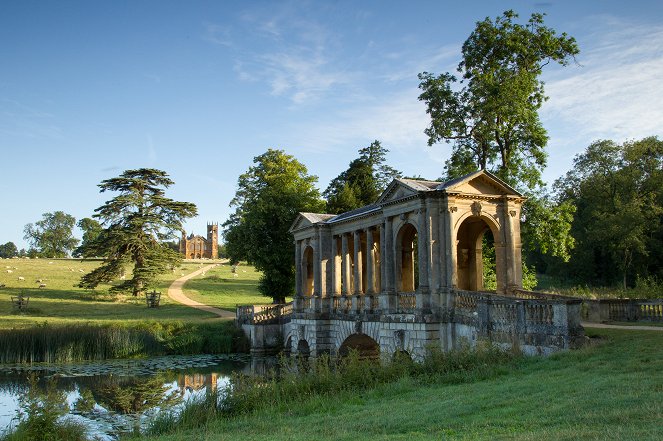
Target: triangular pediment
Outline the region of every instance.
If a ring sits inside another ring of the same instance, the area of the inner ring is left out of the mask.
[[[312,213],[300,212],[294,221],[289,230],[291,232],[311,226],[318,223],[324,222],[329,219],[334,217],[336,215],[326,214]]]
[[[514,189],[491,173],[484,170],[469,174],[457,179],[442,184],[439,189],[448,192],[482,195],[502,195],[523,196],[519,192]]]
[[[417,187],[416,181],[409,180],[395,179],[391,183],[383,192],[376,202],[378,204],[382,204],[416,195],[421,189]]]

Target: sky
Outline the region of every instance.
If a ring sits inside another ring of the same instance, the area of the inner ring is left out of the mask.
[[[166,191],[169,198],[196,203],[199,215],[185,223],[187,233],[205,234],[206,222],[223,223],[233,210],[228,204],[235,194],[238,176],[252,166],[253,158],[271,148],[282,149],[304,164],[317,180],[321,191],[358,156],[357,151],[377,139],[389,150],[388,163],[408,175],[435,179],[441,176],[451,147],[443,143],[429,147],[423,131],[430,122],[419,99],[418,72],[454,72],[460,60],[462,45],[478,21],[512,8],[524,23],[532,12],[544,12],[546,25],[575,37],[581,51],[575,62],[565,67],[547,66],[542,77],[548,99],[539,112],[548,134],[548,166],[543,176],[549,184],[570,169],[574,157],[595,140],[610,139],[620,142],[663,134],[663,1],[576,0],[543,2],[482,0],[468,1],[185,1],[60,1],[0,0],[0,244],[11,241],[21,248],[29,247],[23,237],[24,225],[41,220],[43,212],[64,211],[79,219],[89,216],[114,194],[99,193],[98,183],[130,169],[145,167],[164,169],[176,183]]]

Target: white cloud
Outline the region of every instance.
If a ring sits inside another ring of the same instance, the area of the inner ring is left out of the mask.
[[[205,29],[203,36],[204,40],[215,44],[228,47],[232,46],[232,41],[230,37],[230,28],[218,24],[208,23],[204,25]]]
[[[580,67],[571,65],[562,69],[556,69],[553,74],[547,77],[546,92],[551,98],[542,108],[543,123],[557,119],[565,125],[559,132],[565,143],[582,143],[581,149],[594,139],[613,139],[617,141],[660,134],[663,117],[663,88],[660,83],[663,70],[663,25],[638,25],[610,17],[602,17],[593,22],[599,31],[584,42],[580,40],[581,52],[579,59]],[[591,48],[583,52],[583,43]]]

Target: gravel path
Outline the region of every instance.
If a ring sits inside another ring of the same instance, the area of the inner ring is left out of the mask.
[[[235,313],[200,303],[185,296],[183,292],[182,288],[186,281],[219,265],[220,264],[214,264],[212,265],[208,265],[180,278],[176,279],[170,286],[168,290],[168,296],[173,300],[179,303],[195,308],[215,314],[220,318],[225,319],[235,319]]]

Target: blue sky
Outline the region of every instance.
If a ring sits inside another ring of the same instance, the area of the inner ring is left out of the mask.
[[[306,165],[310,173],[318,176],[321,190],[355,158],[358,150],[377,138],[389,151],[389,163],[406,174],[439,178],[450,147],[444,143],[428,148],[423,130],[429,122],[423,104],[418,101],[417,73],[454,71],[460,59],[460,48],[477,21],[514,8],[524,21],[534,11],[545,12],[547,25],[576,37],[581,50],[576,65],[549,68],[544,74],[548,99],[540,113],[549,134],[549,165],[543,177],[550,182],[567,172],[574,156],[596,139],[629,140],[663,133],[663,1],[471,1],[291,1],[287,2],[191,1],[1,1],[0,8],[0,243],[11,241],[24,248],[23,226],[40,219],[42,213],[61,210],[80,218],[88,216],[112,195],[98,193],[97,184],[130,168],[153,167],[167,171],[176,184],[167,192],[171,198],[197,203],[200,215],[186,223],[187,232],[204,233],[206,221],[224,222],[231,211],[228,205],[236,189],[237,177],[251,166],[253,158],[270,148],[283,149]]]

